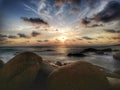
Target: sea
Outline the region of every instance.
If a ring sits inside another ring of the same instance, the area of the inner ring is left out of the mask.
[[[109,70],[113,72],[117,70],[120,70],[120,61],[113,58],[113,53],[115,52],[108,52],[108,53],[103,55],[99,55],[95,53],[87,53],[88,55],[84,57],[68,57],[67,55],[68,53],[79,52],[89,47],[62,47],[64,46],[60,47],[61,46],[53,47],[46,46],[46,47],[41,46],[25,47],[21,46],[23,47],[0,47],[0,60],[2,60],[6,63],[11,59],[17,55],[17,54],[27,51],[33,52],[37,54],[42,57],[43,60],[49,61],[55,63],[58,61],[60,61],[62,63],[70,63],[78,61],[84,61],[89,62],[95,65],[105,68],[107,70]],[[110,47],[106,46],[108,47],[93,47],[99,49],[112,48],[112,50],[120,50],[120,46],[108,46]]]

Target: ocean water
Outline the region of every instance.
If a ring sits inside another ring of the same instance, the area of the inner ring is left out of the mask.
[[[79,52],[83,50],[84,49],[86,48],[78,47],[0,47],[0,59],[4,61],[5,63],[9,61],[12,58],[18,54],[22,52],[29,51],[34,52],[42,57],[44,61],[45,60],[50,61],[54,63],[57,61],[59,61],[63,63],[69,63],[77,61],[86,61],[96,65],[104,68],[108,70],[113,71],[120,70],[120,61],[114,59],[112,55],[113,51],[112,53],[108,52],[110,53],[107,53],[107,55],[98,55],[94,53],[87,53],[89,54],[85,57],[68,57],[67,54],[71,52]],[[113,46],[111,47],[103,47],[106,48],[112,48],[114,50],[120,50],[120,46]]]

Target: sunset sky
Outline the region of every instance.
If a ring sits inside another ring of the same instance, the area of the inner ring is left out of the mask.
[[[0,0],[0,7],[1,11],[0,16],[0,46],[43,46],[66,45],[70,46],[99,45],[107,45],[120,44],[120,0],[4,0]]]

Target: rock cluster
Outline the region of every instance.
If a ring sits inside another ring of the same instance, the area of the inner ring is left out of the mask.
[[[30,52],[25,52],[16,56],[8,62],[1,68],[0,73],[0,90],[110,90],[110,86],[108,81],[104,73],[95,66],[89,63],[85,62],[77,62],[63,66],[62,66],[60,62],[57,62],[58,66],[51,64],[42,60],[42,58],[34,53]],[[60,66],[62,67],[58,67]]]

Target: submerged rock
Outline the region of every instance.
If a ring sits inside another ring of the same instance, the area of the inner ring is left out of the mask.
[[[86,55],[82,53],[70,53],[66,56],[73,57],[71,56],[76,57],[85,57]]]
[[[120,60],[120,50],[119,52],[115,52],[113,55],[113,58],[118,59],[116,60]]]
[[[30,52],[25,52],[23,53],[22,53],[16,56],[4,65],[5,66],[1,69],[0,74],[0,90],[47,90],[47,80],[50,73],[57,68],[58,68],[57,66],[49,63],[42,60],[42,58],[34,53]]]
[[[53,72],[52,72],[48,78],[48,87],[49,89],[47,90],[110,90],[110,86],[107,79],[102,71],[97,68],[93,65],[89,63],[85,62],[78,62],[64,66],[61,67],[57,69]]]

